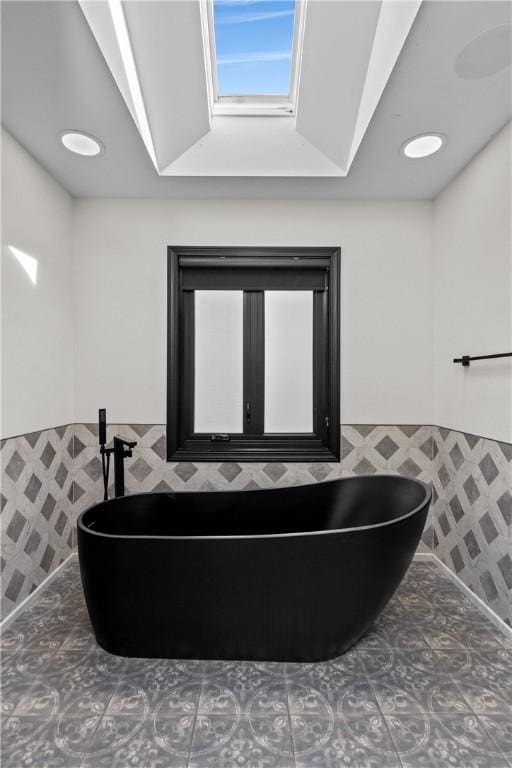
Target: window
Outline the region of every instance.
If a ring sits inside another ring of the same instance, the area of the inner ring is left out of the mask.
[[[168,248],[168,388],[167,459],[205,461],[339,461],[339,248]]]
[[[212,115],[294,115],[303,37],[304,0],[255,0],[251,2],[236,0],[204,0],[201,6],[203,34]]]

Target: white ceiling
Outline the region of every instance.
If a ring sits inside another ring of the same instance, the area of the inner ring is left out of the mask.
[[[205,0],[182,2],[153,2],[134,0],[124,3],[124,23],[137,73],[136,77],[141,96],[136,107],[121,58],[114,19],[107,0],[78,0],[83,12],[151,157],[158,174],[162,176],[320,177],[343,177],[347,175],[354,156],[418,12],[422,0],[346,0],[342,2],[298,1],[299,28],[304,30],[297,102],[291,115],[280,113],[279,119],[257,116],[216,115],[211,95],[214,89],[208,81],[209,61],[203,42],[211,32]],[[169,77],[169,72],[186,72],[186,79]],[[116,17],[123,27],[123,11],[116,10]]]
[[[159,177],[148,155],[123,97],[77,2],[70,0],[60,2],[3,0],[2,6],[2,124],[75,196],[140,197],[395,198],[412,199],[433,198],[511,117],[510,67],[480,79],[464,79],[455,72],[456,57],[465,46],[484,32],[511,21],[511,5],[500,0],[460,0],[424,1],[376,109],[360,113],[344,146],[357,151],[346,178],[325,178],[310,175],[318,142],[337,140],[332,118],[318,103],[317,120],[303,121],[300,127],[312,144],[303,139],[304,163],[290,169],[295,174],[303,167],[304,178],[252,178],[251,163],[237,166],[238,178],[226,176],[237,152],[242,163],[245,147],[232,145],[233,155],[225,148],[208,169],[209,178],[200,171],[207,166],[202,138],[209,126],[205,110],[191,113],[197,135],[184,132],[185,114],[179,109],[180,120],[173,120],[172,99],[163,103],[162,93],[181,95],[201,88],[201,82],[190,83],[196,70],[186,58],[190,51],[190,37],[173,35],[159,22],[161,52],[170,43],[168,58],[155,76],[146,77],[145,99],[152,128],[165,157],[183,153],[173,165],[173,174],[190,173],[191,163],[184,160],[194,144],[194,176]],[[129,2],[127,16],[140,76],[151,63],[150,51],[136,42],[152,36],[143,28],[157,8],[180,13],[187,24],[197,0],[157,2]],[[437,155],[421,161],[407,161],[398,152],[405,139],[427,130],[447,135],[447,147]],[[83,130],[100,138],[107,151],[95,159],[73,156],[59,144],[58,135],[65,129]],[[311,0],[317,17],[335,29],[339,14],[353,4],[346,0]],[[302,134],[287,135],[284,127],[273,148],[276,158]],[[342,116],[343,98],[333,98],[333,115]],[[219,137],[211,129],[206,135],[219,146]],[[276,123],[290,118],[256,118]],[[253,118],[229,118],[250,122]],[[326,166],[332,161],[321,155]],[[336,96],[336,78],[331,83]],[[364,134],[367,117],[371,120]]]

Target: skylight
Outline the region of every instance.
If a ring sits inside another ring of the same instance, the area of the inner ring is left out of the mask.
[[[217,71],[218,92],[220,96],[247,95],[271,95],[288,96],[289,92],[295,4],[295,0],[247,2],[228,2],[224,0],[214,0],[214,25]]]
[[[302,21],[304,0],[207,0],[203,24],[206,34],[207,54],[213,114],[293,114],[295,109],[295,98],[302,37]]]

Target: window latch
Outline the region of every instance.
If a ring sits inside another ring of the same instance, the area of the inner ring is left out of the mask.
[[[247,423],[251,423],[251,405],[248,401],[246,404],[246,421]]]
[[[211,441],[215,442],[219,442],[230,441],[230,437],[229,434],[221,433],[214,433],[216,434],[211,434],[210,439]]]

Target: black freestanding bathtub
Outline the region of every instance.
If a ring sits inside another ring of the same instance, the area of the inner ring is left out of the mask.
[[[366,631],[393,594],[407,570],[420,539],[431,498],[430,489],[421,482],[395,475],[354,477],[311,485],[258,491],[162,493],[139,494],[100,503],[82,513],[78,521],[78,548],[82,581],[90,617],[98,643],[110,653],[126,656],[176,658],[317,661],[338,656],[354,644]]]

